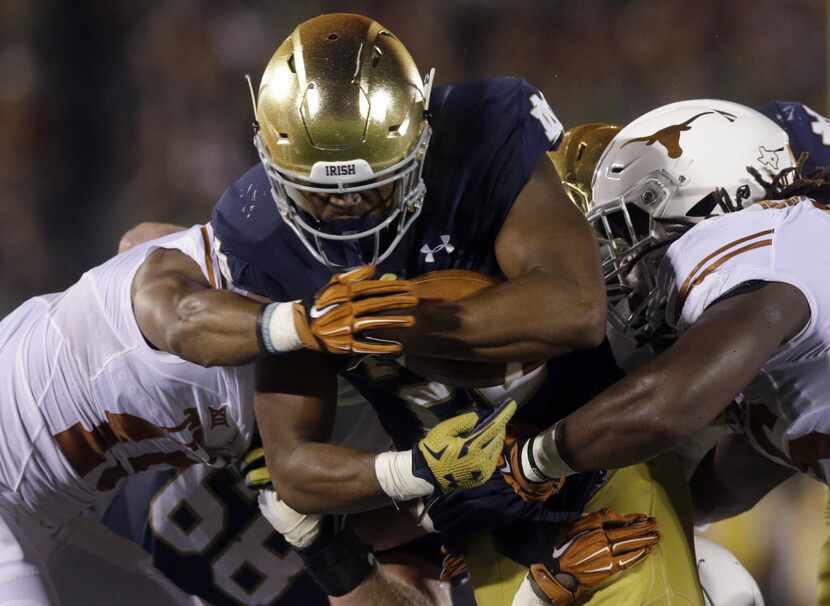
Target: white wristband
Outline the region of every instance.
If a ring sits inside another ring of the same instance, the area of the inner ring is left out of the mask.
[[[532,455],[536,467],[547,479],[560,478],[577,473],[562,458],[558,451],[556,444],[556,433],[561,421],[559,421],[550,429],[540,433],[530,441],[532,451],[527,453],[528,458]],[[523,451],[522,462],[524,472],[529,470],[524,467],[525,461],[525,452]],[[527,465],[532,468],[532,465]]]
[[[294,302],[279,302],[267,305],[263,312],[261,321],[262,339],[266,350],[271,353],[278,353],[294,351],[302,348],[303,344],[297,332],[294,322]]]
[[[522,447],[520,455],[521,455],[521,466],[523,474],[529,481],[539,483],[547,481],[551,479],[540,474],[536,467],[530,462],[530,456],[532,452],[533,444],[537,441],[541,441],[540,437],[536,437],[525,442]]]
[[[270,523],[275,530],[282,535],[289,544],[299,549],[304,549],[311,545],[319,535],[322,515],[300,514],[279,499],[275,491],[271,490],[260,490],[258,496],[258,502],[261,513]]]
[[[385,494],[396,501],[406,501],[416,498],[428,496],[434,491],[433,486],[428,482],[414,475],[412,471],[412,452],[408,450],[397,452],[391,451],[379,453],[375,459],[375,471],[378,482]]]

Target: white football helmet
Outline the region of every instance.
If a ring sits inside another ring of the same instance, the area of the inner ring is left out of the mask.
[[[598,162],[592,178],[590,208],[586,216],[603,244],[603,266],[609,297],[609,322],[629,336],[639,338],[648,332],[649,309],[654,307],[656,269],[665,247],[691,225],[704,218],[740,209],[767,197],[765,188],[747,169],[752,166],[766,181],[795,164],[787,133],[766,116],[748,107],[728,101],[702,99],[674,103],[655,109],[636,119],[621,130],[608,145]]]
[[[758,585],[754,579],[729,550],[714,542],[696,535],[694,539],[698,572],[704,596],[706,606],[764,606],[764,601]]]

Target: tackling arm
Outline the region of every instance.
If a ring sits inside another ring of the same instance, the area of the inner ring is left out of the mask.
[[[262,353],[257,336],[257,321],[262,304],[237,294],[212,288],[196,263],[185,254],[177,250],[160,249],[150,254],[135,276],[131,289],[133,308],[138,325],[146,340],[156,348],[203,366],[222,365],[240,365],[250,362]]]
[[[497,259],[508,280],[477,295],[449,305],[422,305],[417,309],[415,326],[403,331],[400,338],[405,352],[454,359],[492,361],[517,361],[542,359],[573,350],[597,346],[605,335],[605,292],[602,282],[597,245],[589,226],[577,208],[570,203],[551,163],[543,155],[513,206],[495,242]]]
[[[710,307],[701,317],[671,348],[602,393],[552,428],[542,432],[524,446],[524,460],[533,471],[530,476],[558,477],[576,470],[580,471],[622,467],[647,460],[713,421],[754,377],[780,344],[797,333],[809,320],[809,305],[799,290],[786,284],[771,283],[757,290],[728,298]]]
[[[252,361],[263,353],[284,353],[304,348],[337,354],[368,353],[395,353],[401,350],[397,344],[378,344],[359,340],[360,334],[366,327],[404,326],[412,323],[412,317],[405,315],[387,315],[380,317],[371,314],[409,308],[417,303],[417,297],[411,295],[408,283],[401,281],[380,281],[366,280],[375,271],[368,266],[333,276],[314,301],[262,303],[231,292],[211,288],[197,264],[178,250],[160,249],[151,253],[139,269],[133,282],[131,293],[136,319],[145,338],[155,347],[201,365],[241,365]]]

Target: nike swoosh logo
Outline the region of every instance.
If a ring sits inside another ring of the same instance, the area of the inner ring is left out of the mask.
[[[608,565],[603,567],[592,569],[587,570],[584,572],[593,574],[600,573],[611,572],[613,569],[613,565],[614,564],[610,563]]]
[[[554,548],[553,555],[552,553],[554,559],[558,559],[569,549],[573,542],[574,542],[575,538],[569,541],[563,545]]]
[[[640,558],[643,554],[642,552],[638,552],[630,558],[626,560],[621,558],[618,563],[621,568],[625,568],[632,562]]]
[[[447,450],[448,446],[444,446],[441,450],[436,452],[431,449],[425,444],[424,443],[424,447],[426,451],[430,453],[431,456],[437,460],[440,460],[446,450]]]
[[[309,313],[312,319],[317,319],[323,316],[336,307],[337,307],[337,304],[332,304],[319,310],[316,306],[312,306]]]

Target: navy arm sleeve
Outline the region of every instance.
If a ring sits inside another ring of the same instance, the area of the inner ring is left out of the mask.
[[[830,119],[816,112],[807,106],[798,102],[780,101],[770,101],[756,108],[783,128],[789,136],[791,148],[797,159],[804,151],[809,154],[805,167],[805,172],[810,173],[817,169],[830,166]]]

